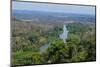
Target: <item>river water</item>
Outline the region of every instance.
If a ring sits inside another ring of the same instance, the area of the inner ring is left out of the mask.
[[[63,33],[59,35],[61,39],[62,39],[65,44],[66,42],[66,41],[68,34],[69,31],[67,30],[66,25],[63,25]]]
[[[45,43],[47,44],[44,44],[44,45],[40,47],[40,52],[46,51],[44,50],[47,49],[49,45],[50,44]]]
[[[65,44],[66,42],[66,40],[68,36],[68,32],[69,32],[67,29],[66,25],[63,25],[63,34],[62,32],[59,36],[61,40],[62,39]],[[48,48],[49,44],[45,43],[47,44],[44,44],[44,45],[40,47],[40,51],[42,52],[46,49]]]

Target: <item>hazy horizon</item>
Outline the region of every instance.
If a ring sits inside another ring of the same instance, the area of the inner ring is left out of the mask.
[[[72,5],[64,5],[60,4],[62,5],[58,4],[54,4],[40,3],[26,2],[17,2],[16,1],[12,2],[13,7],[12,5],[12,10],[21,10],[34,11],[48,12],[64,13],[68,13],[77,14],[82,14],[95,15],[95,7],[93,6],[86,6]]]

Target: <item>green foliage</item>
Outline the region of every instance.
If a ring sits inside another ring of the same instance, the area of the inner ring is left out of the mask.
[[[69,34],[68,38],[67,39],[67,43],[72,44],[76,44],[76,45],[80,43],[80,37],[78,35],[74,34]]]
[[[88,29],[88,25],[80,23],[71,23],[67,25],[68,29],[69,31],[70,29],[70,33],[75,33],[73,34],[81,32],[86,32]]]
[[[51,44],[45,53],[42,55],[46,56],[44,58],[46,62],[47,60],[47,63],[57,63],[61,61],[62,59],[63,61],[65,57],[68,57],[67,53],[66,55],[65,52],[66,50],[67,52],[68,48],[66,48],[64,43],[62,42],[64,41],[58,40],[52,43]],[[60,47],[59,48],[59,46],[60,46]]]
[[[38,52],[36,52],[32,51],[34,52],[30,51],[18,51],[16,52],[15,52],[11,55],[13,55],[12,63],[17,65],[28,64],[41,64],[42,63],[41,54]]]
[[[12,46],[12,64],[15,65],[32,64],[36,64],[53,63],[58,63],[67,62],[65,63],[74,62],[88,61],[92,61],[96,60],[96,43],[95,30],[95,26],[92,24],[75,23],[70,23],[66,24],[67,27],[69,31],[68,38],[66,40],[67,43],[63,43],[63,39],[62,41],[59,37],[59,34],[62,33],[62,28],[59,26],[51,27],[53,26],[47,25],[47,26],[43,24],[27,22],[20,21],[14,20],[15,23],[12,23],[12,42],[11,40]],[[45,44],[48,43],[49,45],[49,47],[43,52],[41,52],[39,48]]]
[[[71,59],[72,63],[73,62],[85,61],[87,56],[87,54],[86,50],[82,47],[82,48],[77,49],[79,50]]]
[[[95,34],[91,32],[92,33],[88,33],[86,37],[85,35],[83,39],[82,39],[80,44],[83,45],[88,54],[87,56],[87,60],[91,61],[96,60],[96,41]]]

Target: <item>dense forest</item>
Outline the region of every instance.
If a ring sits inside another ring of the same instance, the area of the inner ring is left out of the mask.
[[[44,23],[36,22],[36,23],[31,21],[27,21],[16,19],[14,16],[12,19],[11,28],[12,32],[11,36],[12,50],[12,61],[11,59],[12,65],[20,65],[37,64],[44,64],[61,63],[65,63],[78,62],[91,61],[95,61],[96,59],[96,38],[95,27],[95,23],[86,23],[82,22],[64,23],[66,24],[66,28],[69,30],[68,37],[66,40],[67,43],[64,43],[62,39],[59,38],[59,34],[60,34],[64,31],[62,30],[63,24],[54,24]],[[48,48],[44,49],[45,48],[39,49],[46,44],[48,45]]]

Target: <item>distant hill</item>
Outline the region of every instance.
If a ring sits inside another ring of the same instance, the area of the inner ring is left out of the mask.
[[[46,20],[51,21],[59,21],[57,20],[62,21],[70,21],[83,22],[95,22],[95,16],[94,15],[90,15],[78,14],[66,13],[62,13],[48,12],[36,11],[32,11],[18,10],[13,10],[12,13],[13,16],[19,19],[25,19],[23,20],[27,19],[25,20],[31,20],[38,19],[42,21]]]

